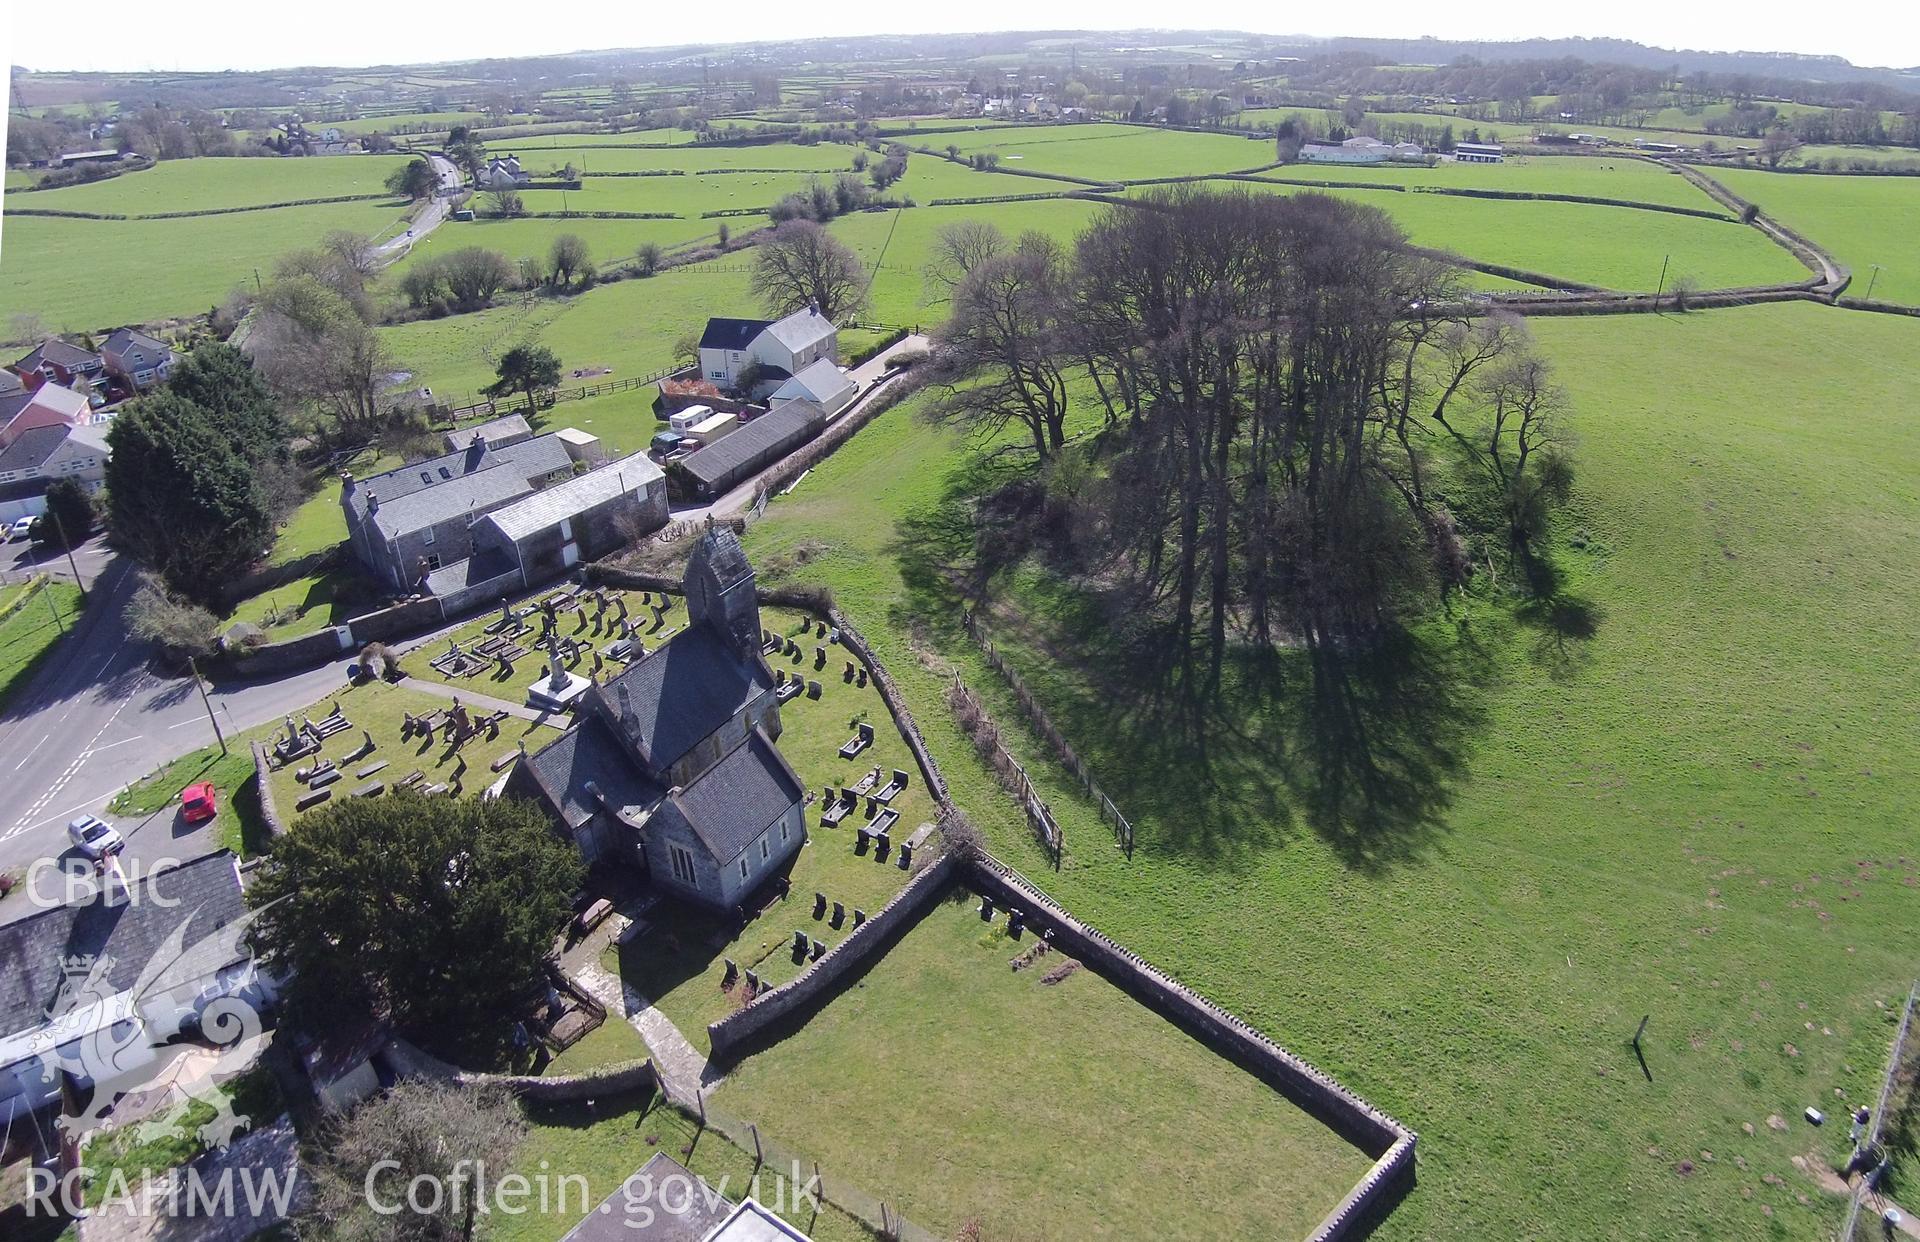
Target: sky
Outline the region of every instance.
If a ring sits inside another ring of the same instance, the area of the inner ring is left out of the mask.
[[[46,40],[46,12],[40,0],[18,0],[0,44],[9,62],[38,69],[205,70],[419,63],[616,48],[857,34],[1054,29],[1127,29],[1163,27],[1177,11],[1211,28],[1282,34],[1511,39],[1571,36],[1618,37],[1669,48],[1785,51],[1844,56],[1858,65],[1920,66],[1920,23],[1909,0],[1830,0],[1814,10],[1799,8],[1789,23],[1785,4],[1715,0],[1614,0],[1604,5],[1542,5],[1536,0],[1481,0],[1471,5],[1435,5],[1429,0],[1374,0],[1363,6],[1280,7],[1269,0],[1216,0],[1204,10],[1175,10],[1148,0],[1059,0],[1041,7],[1024,0],[974,0],[965,6],[847,0],[799,5],[788,0],[732,0],[719,6],[622,0],[469,0],[407,4],[384,0],[333,0],[324,6],[287,8],[246,0],[177,0],[157,11],[150,0],[86,0],[86,31],[139,32],[134,36]]]

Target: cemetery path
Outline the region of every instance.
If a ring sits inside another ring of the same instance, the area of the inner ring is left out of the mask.
[[[502,711],[519,718],[544,723],[549,722],[550,714],[488,695],[466,687],[452,686],[422,678],[408,677],[403,684],[408,688],[451,700],[456,699],[469,706],[491,711]]]
[[[561,967],[574,983],[606,1007],[610,1015],[625,1019],[639,1033],[651,1053],[656,1073],[670,1096],[687,1103],[710,1092],[723,1079],[705,1056],[695,1049],[669,1018],[655,1007],[649,999],[602,966],[598,958],[625,923],[625,919],[609,919],[601,928],[561,956]]]

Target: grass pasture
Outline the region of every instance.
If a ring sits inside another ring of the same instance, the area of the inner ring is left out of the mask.
[[[817,552],[786,578],[829,585],[899,680],[961,801],[1001,852],[1093,923],[1247,1019],[1421,1132],[1421,1177],[1383,1237],[1810,1237],[1832,1231],[1841,1210],[1795,1162],[1843,1159],[1844,1136],[1799,1120],[1810,1103],[1833,1113],[1872,1094],[1913,965],[1906,941],[1920,875],[1904,828],[1918,779],[1907,757],[1920,615],[1897,573],[1920,545],[1920,514],[1906,466],[1920,451],[1906,408],[1920,332],[1912,321],[1786,304],[1688,315],[1544,320],[1534,327],[1572,401],[1577,491],[1555,547],[1566,577],[1554,622],[1485,598],[1419,630],[1405,657],[1350,674],[1347,724],[1310,714],[1312,672],[1289,661],[1257,698],[1235,692],[1223,712],[1235,722],[1204,761],[1153,723],[1097,644],[1102,619],[1033,568],[993,584],[997,637],[1142,835],[1130,862],[1058,772],[1033,764],[1068,837],[1066,868],[1046,873],[1018,815],[974,764],[939,700],[942,669],[959,669],[1007,725],[1018,716],[957,629],[943,569],[974,537],[952,506],[981,487],[981,451],[898,410],[885,414],[773,507],[748,538],[757,564],[807,544]],[[1364,726],[1374,766],[1313,739]],[[1627,1043],[1645,1014],[1647,1075]]]
[[[72,584],[49,580],[28,596],[25,587],[7,587],[0,591],[0,605],[9,609],[0,620],[0,707],[4,707],[23,689],[30,676],[65,632],[78,622],[81,604],[79,592]]]
[[[1116,124],[1086,124],[929,135],[928,144],[941,151],[949,144],[959,146],[964,154],[991,153],[999,155],[1002,167],[1104,181],[1234,172],[1274,163],[1275,151],[1270,142],[1237,136],[1190,133]]]
[[[1230,1065],[1088,969],[1046,982],[1063,957],[1047,953],[1019,973],[1007,965],[1035,939],[1009,940],[1003,920],[988,932],[962,891],[938,904],[851,988],[834,998],[799,1031],[732,1069],[713,1106],[754,1120],[774,1142],[799,1141],[819,1163],[888,1200],[918,1224],[947,1237],[976,1220],[987,1237],[1055,1238],[1212,1236],[1280,1239],[1305,1236],[1360,1178],[1369,1159],[1283,1097]]]
[[[1753,170],[1715,169],[1710,172],[1737,194],[1819,243],[1854,272],[1847,295],[1864,298],[1871,280],[1874,299],[1916,305],[1920,299],[1920,178],[1863,176],[1784,174]],[[1882,265],[1876,281],[1871,265]]]
[[[204,313],[237,286],[251,283],[257,269],[264,279],[282,255],[313,243],[334,228],[380,236],[400,225],[402,208],[390,202],[350,202],[168,220],[114,221],[14,216],[4,219],[4,253],[0,255],[0,317],[35,312],[54,331],[79,332]]]
[[[211,211],[350,195],[379,196],[397,208],[404,204],[386,194],[385,179],[408,161],[401,155],[319,158],[238,157],[165,160],[148,169],[88,183],[11,197],[6,207],[135,215],[190,211]]]
[[[1625,156],[1515,156],[1497,164],[1445,162],[1434,166],[1351,166],[1296,163],[1260,175],[1275,180],[1326,180],[1442,188],[1509,191],[1519,193],[1558,193],[1724,212],[1717,203],[1678,174],[1652,162]]]

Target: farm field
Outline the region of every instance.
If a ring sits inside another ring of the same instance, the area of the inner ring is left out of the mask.
[[[1874,299],[1920,305],[1920,231],[1914,224],[1920,217],[1920,179],[1899,177],[1806,175],[1717,169],[1710,173],[1744,198],[1818,242],[1854,271],[1847,295],[1863,298],[1872,275],[1871,264],[1880,264],[1882,269],[1874,286]]]
[[[1086,124],[931,136],[929,143],[939,150],[952,143],[966,153],[995,153],[1003,166],[1101,181],[1234,172],[1274,163],[1272,143],[1238,136],[1201,134],[1113,124]]]
[[[345,135],[357,137],[376,132],[383,132],[391,135],[398,134],[404,126],[411,132],[418,132],[418,127],[424,126],[440,133],[458,125],[476,126],[485,124],[486,113],[467,111],[426,112],[398,113],[389,115],[361,117],[348,120],[312,122],[311,126],[318,129],[337,128]]]
[[[761,304],[748,293],[744,260],[738,270],[677,269],[650,279],[633,279],[600,286],[568,298],[534,298],[440,320],[422,320],[381,329],[383,335],[414,385],[425,384],[444,400],[463,400],[494,380],[497,357],[513,344],[535,340],[556,350],[565,369],[612,367],[608,380],[652,373],[673,363],[675,342],[686,333],[699,333],[708,317],[718,315],[755,316]],[[565,418],[577,403],[557,407]],[[646,392],[619,394],[652,400]]]
[[[1623,291],[1653,291],[1659,284],[1663,261],[1668,259],[1666,282],[1690,277],[1703,289],[1798,281],[1809,275],[1804,267],[1759,232],[1729,219],[1721,221],[1620,207],[1550,201],[1485,200],[1429,194],[1334,189],[1317,191],[1379,208],[1394,218],[1416,244],[1450,251],[1466,257]]]
[[[265,277],[280,257],[340,228],[377,237],[399,226],[403,218],[401,206],[370,202],[314,205],[223,215],[148,221],[108,221],[22,216],[6,217],[4,254],[0,256],[0,318],[21,312],[36,313],[55,331],[77,332],[203,313],[237,286],[251,281],[257,268]]]
[[[1469,130],[1478,130],[1481,140],[1529,146],[1536,132],[1593,133],[1630,145],[1635,139],[1699,147],[1709,136],[1689,130],[1640,129],[1570,122],[1548,121],[1513,122],[1476,120],[1444,112],[1367,112],[1369,123],[1411,125],[1437,129],[1451,124],[1455,139],[1464,141]],[[1292,106],[1249,110],[1237,114],[1239,125],[1273,127],[1286,118],[1305,119],[1324,131],[1329,114],[1326,109]],[[1724,149],[1747,143],[1757,146],[1757,141],[1722,137],[1714,140]]]
[[[245,207],[351,195],[379,196],[397,208],[405,204],[387,194],[384,180],[407,160],[398,156],[358,156],[326,158],[207,158],[161,161],[148,169],[80,185],[8,197],[5,208],[139,215]]]
[[[500,219],[482,217],[470,222],[448,221],[412,246],[411,251],[386,270],[381,283],[398,297],[398,279],[411,265],[440,254],[473,246],[499,252],[511,260],[529,256],[544,257],[549,253],[555,239],[566,234],[578,235],[585,243],[595,265],[619,265],[631,260],[640,246],[652,241],[670,252],[695,242],[716,240],[718,220],[603,219],[555,216]],[[728,220],[735,232],[743,232],[756,221]],[[572,209],[580,210],[578,196],[570,195]]]
[[[1392,1237],[1824,1236],[1841,1212],[1795,1161],[1843,1159],[1845,1136],[1800,1120],[1809,1103],[1834,1112],[1872,1094],[1910,974],[1915,871],[1904,809],[1920,791],[1906,753],[1920,615],[1897,574],[1920,545],[1920,515],[1907,466],[1920,451],[1906,408],[1920,323],[1789,304],[1679,316],[1544,320],[1534,328],[1572,402],[1577,494],[1554,540],[1568,615],[1559,629],[1484,597],[1421,629],[1401,657],[1343,669],[1354,721],[1294,717],[1234,690],[1210,760],[1198,757],[1131,710],[1124,667],[1089,644],[1087,607],[1032,568],[993,583],[996,636],[1141,834],[1131,861],[1051,765],[1033,765],[1068,834],[1065,870],[1048,873],[1018,814],[977,766],[939,699],[943,671],[960,670],[1006,726],[1018,716],[959,630],[944,568],[963,572],[973,537],[965,500],[996,477],[983,452],[896,409],[858,435],[749,532],[748,551],[762,565],[805,544],[812,558],[782,580],[827,584],[899,680],[956,792],[1002,856],[1043,881],[1072,910],[1272,1035],[1421,1133],[1421,1183],[1386,1227]],[[1313,741],[1327,729],[1366,728],[1377,766],[1360,768]],[[1285,701],[1310,701],[1311,671],[1301,662],[1280,671]],[[1644,1014],[1648,1082],[1627,1043]],[[1795,366],[1778,366],[1780,341],[1795,342]]]
[[[578,135],[592,142],[563,142],[572,135],[550,135],[508,145],[492,144],[498,154],[517,153],[525,167],[537,174],[557,172],[569,163],[588,174],[590,184],[595,174],[672,170],[690,173],[729,169],[791,169],[805,171],[837,171],[849,169],[856,149],[836,142],[805,145],[779,143],[750,146],[686,145],[667,147],[627,145],[622,141],[629,135],[600,134]]]
[[[914,1222],[945,1237],[976,1219],[987,1237],[1182,1237],[1201,1213],[1214,1237],[1303,1238],[1354,1184],[1370,1164],[1366,1156],[1262,1083],[1235,1068],[1088,969],[1046,983],[1063,958],[1049,953],[1018,973],[1007,962],[1035,941],[1008,939],[1003,923],[987,931],[962,893],[938,904],[851,987],[776,1046],[742,1061],[715,1094],[712,1106],[752,1119],[775,1143],[796,1142],[822,1163],[896,1205]],[[982,1057],[981,1051],[1016,1033],[1018,1054]]]
[[[1858,164],[1876,167],[1897,167],[1909,172],[1920,170],[1920,150],[1913,147],[1805,144],[1794,149],[1791,163],[1807,166],[1828,166],[1834,161],[1841,161],[1848,167]]]
[[[1678,174],[1656,164],[1627,156],[1516,156],[1498,164],[1443,162],[1431,168],[1423,166],[1350,166],[1296,163],[1258,175],[1277,180],[1326,180],[1413,186],[1497,190],[1524,193],[1555,193],[1608,198],[1721,212],[1723,208]]]

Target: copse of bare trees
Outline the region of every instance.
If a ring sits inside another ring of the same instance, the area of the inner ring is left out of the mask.
[[[936,356],[942,390],[931,413],[996,435],[1013,426],[1051,476],[1058,460],[1075,460],[1076,554],[1088,554],[1132,584],[1137,609],[1163,629],[1166,670],[1195,691],[1217,691],[1229,643],[1343,646],[1367,643],[1391,630],[1408,601],[1459,585],[1470,565],[1467,541],[1483,537],[1521,558],[1531,554],[1551,509],[1565,495],[1570,472],[1553,432],[1559,397],[1517,322],[1469,317],[1454,268],[1415,251],[1381,211],[1315,194],[1280,196],[1181,187],[1108,210],[1080,238],[1071,255],[1041,236],[1013,242],[983,229],[948,232],[937,245],[931,285],[950,290],[953,313]],[[1098,478],[1080,478],[1076,454],[1063,454],[1070,403],[1089,402],[1106,415]]]

